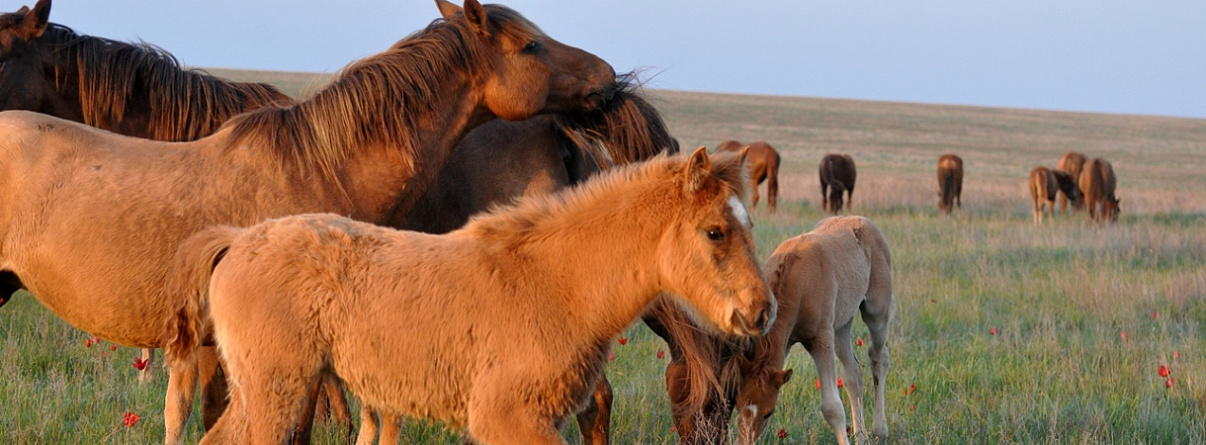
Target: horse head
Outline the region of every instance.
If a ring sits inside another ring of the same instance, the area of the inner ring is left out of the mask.
[[[719,156],[715,162],[709,159],[705,147],[700,147],[690,158],[681,175],[681,192],[689,204],[682,209],[658,243],[658,257],[663,277],[672,293],[692,303],[682,306],[701,324],[731,335],[745,336],[762,335],[770,328],[777,312],[777,304],[758,265],[751,233],[752,223],[747,210],[742,201],[748,183],[744,152],[738,156]]]
[[[615,73],[611,66],[591,53],[561,43],[545,34],[532,23],[513,10],[499,5],[489,5],[484,7],[475,0],[466,0],[463,8],[442,0],[436,0],[437,4],[446,21],[465,20],[470,30],[491,48],[490,62],[495,68],[488,78],[478,80],[484,85],[485,104],[494,115],[509,120],[522,120],[537,114],[592,111],[602,108],[612,97],[617,86]]]
[[[743,378],[734,401],[734,405],[738,411],[738,445],[751,445],[757,442],[774,412],[782,386],[793,376],[793,369],[782,370],[767,366],[752,364],[742,364],[743,372]]]
[[[60,110],[67,109],[67,105],[57,93],[53,70],[53,45],[47,45],[43,36],[49,25],[50,0],[40,0],[33,8],[23,7],[18,11],[0,15],[0,110],[26,110],[58,115]]]

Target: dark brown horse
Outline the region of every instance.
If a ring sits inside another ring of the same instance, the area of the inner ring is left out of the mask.
[[[171,54],[148,44],[134,44],[79,34],[67,27],[48,22],[51,0],[40,0],[32,9],[26,8],[0,16],[0,106],[0,110],[25,110],[39,112],[131,136],[166,141],[190,141],[211,134],[231,116],[247,110],[274,105],[291,104],[292,100],[267,84],[233,82],[196,70],[184,70]]]
[[[1071,202],[1074,208],[1081,206],[1083,202],[1078,184],[1077,185],[1078,177],[1066,171],[1058,169],[1050,169],[1051,173],[1055,177],[1059,192],[1059,198],[1062,203],[1066,201]],[[1061,216],[1065,214],[1061,210]]]
[[[778,182],[780,155],[772,146],[763,141],[757,141],[746,145],[734,140],[727,140],[717,146],[717,151],[727,151],[737,153],[748,147],[747,161],[750,171],[752,200],[751,209],[756,208],[759,198],[758,186],[763,182],[767,182],[767,200],[770,213],[775,213],[777,208]]]
[[[0,112],[0,209],[0,293],[5,299],[23,287],[71,325],[115,342],[136,347],[160,347],[164,323],[177,304],[164,294],[169,259],[186,237],[212,224],[247,226],[268,218],[324,210],[383,225],[397,212],[408,212],[468,130],[495,117],[525,119],[539,113],[590,111],[602,106],[615,88],[614,71],[597,57],[553,40],[512,9],[469,1],[464,9],[442,2],[445,17],[386,51],[348,66],[328,87],[305,102],[286,108],[265,108],[232,118],[215,134],[192,142],[168,143],[126,137],[49,116],[22,111]],[[180,443],[196,382],[196,362],[174,362],[170,369],[165,418],[167,443]]]
[[[841,212],[843,207],[843,192],[847,192],[846,206],[852,209],[852,197],[857,176],[854,160],[847,154],[828,154],[822,158],[819,168],[819,173],[823,202],[822,209],[836,215]]]
[[[1117,180],[1111,164],[1102,158],[1095,158],[1085,163],[1078,179],[1078,183],[1083,195],[1090,219],[1101,224],[1103,221],[1116,222],[1120,213],[1119,200],[1115,195]],[[1100,212],[1097,210],[1100,205]]]
[[[940,214],[946,216],[950,215],[954,207],[961,209],[961,190],[964,171],[962,158],[954,154],[944,154],[939,158],[937,174],[939,186],[939,195],[940,199],[939,206]]]
[[[1078,152],[1070,151],[1063,154],[1057,162],[1056,169],[1068,172],[1074,178],[1078,178],[1081,172],[1086,159],[1084,155]],[[1077,188],[1075,198],[1065,190],[1065,193],[1059,199],[1060,213],[1062,215],[1067,213],[1067,206],[1070,200],[1074,210],[1078,211],[1083,209],[1083,202],[1078,198],[1081,194]]]

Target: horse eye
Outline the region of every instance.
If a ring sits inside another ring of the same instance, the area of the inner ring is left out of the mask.
[[[708,229],[707,234],[708,238],[713,241],[718,242],[723,241],[725,236],[723,232],[719,227],[715,227]]]
[[[523,51],[530,54],[538,52],[544,50],[544,45],[538,41],[532,40],[524,47]]]
[[[775,410],[773,409],[771,410],[769,410],[764,416],[763,414],[763,419],[768,419],[773,415]]]

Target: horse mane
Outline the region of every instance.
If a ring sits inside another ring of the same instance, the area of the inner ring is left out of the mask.
[[[677,187],[673,190],[682,190],[685,186],[681,178],[685,176],[684,170],[688,168],[686,156],[662,153],[645,162],[617,166],[596,176],[580,185],[552,194],[536,196],[526,196],[508,205],[494,205],[489,211],[473,217],[463,228],[457,231],[483,238],[508,239],[500,245],[508,248],[521,244],[530,237],[542,236],[539,223],[570,213],[585,206],[605,202],[601,197],[638,183],[673,177]],[[712,155],[711,160],[711,180],[704,185],[712,193],[718,194],[726,192],[744,198],[747,192],[747,170],[736,155]]]
[[[277,154],[279,159],[305,169],[315,165],[327,178],[334,178],[337,166],[344,162],[356,148],[372,143],[399,147],[410,152],[406,159],[414,159],[417,129],[430,127],[426,121],[433,116],[447,79],[458,78],[471,67],[489,63],[486,46],[472,43],[480,40],[466,37],[472,32],[467,22],[436,19],[426,28],[402,39],[386,51],[357,61],[339,71],[329,85],[305,101],[289,107],[259,109],[239,116],[227,122],[233,141],[261,146]],[[515,11],[496,5],[489,5],[486,12],[492,20],[523,20]]]
[[[659,112],[643,97],[642,86],[634,72],[618,75],[617,82],[619,86],[614,96],[603,109],[595,112],[574,114],[558,114],[555,119],[555,125],[561,133],[562,141],[577,147],[594,158],[602,170],[620,164],[627,164],[648,159],[661,152],[679,153],[678,142],[670,135],[667,127]]]
[[[212,133],[218,129],[226,118],[248,109],[273,104],[292,102],[289,98],[268,84],[235,82],[213,76],[202,70],[182,68],[174,56],[162,49],[144,42],[129,43],[77,33],[69,27],[50,23],[42,37],[57,43],[53,54],[60,62],[55,66],[66,66],[74,60],[79,84],[79,92],[85,124],[111,130],[119,125],[135,97],[132,86],[142,83],[146,89],[145,100],[149,101],[147,136],[152,139],[168,141],[194,140]],[[56,68],[55,77],[56,88],[62,92],[73,74]]]

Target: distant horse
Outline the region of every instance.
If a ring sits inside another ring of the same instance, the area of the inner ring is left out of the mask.
[[[717,146],[717,151],[727,151],[737,153],[748,146],[747,162],[750,169],[752,200],[751,208],[755,208],[759,200],[758,186],[763,182],[767,182],[767,200],[770,213],[775,213],[777,209],[778,181],[778,175],[780,160],[780,155],[774,148],[764,141],[758,141],[745,145],[733,140],[727,140]]]
[[[1033,168],[1029,176],[1029,186],[1033,207],[1032,211],[1033,221],[1034,225],[1042,225],[1043,213],[1048,211],[1053,221],[1054,217],[1055,198],[1059,189],[1058,180],[1051,170],[1042,166]]]
[[[963,163],[962,158],[954,154],[944,154],[939,158],[937,174],[939,186],[939,193],[940,199],[939,206],[940,214],[948,217],[951,213],[953,208],[957,206],[961,210],[961,192],[963,176]]]
[[[333,212],[369,222],[384,223],[396,212],[408,212],[467,130],[494,117],[523,119],[538,113],[585,111],[600,108],[615,87],[613,69],[595,56],[552,40],[512,9],[467,1],[464,15],[459,8],[442,2],[446,17],[384,52],[348,66],[328,87],[305,102],[286,108],[266,108],[233,117],[215,134],[192,142],[170,143],[129,138],[60,119],[22,111],[0,112],[0,193],[7,198],[0,204],[0,294],[5,299],[23,287],[71,325],[116,342],[136,347],[159,347],[164,322],[176,304],[163,292],[171,256],[188,236],[213,224],[251,225],[269,218],[309,212]],[[196,383],[196,362],[171,362],[165,418],[167,443],[180,443]]]
[[[248,110],[269,106],[292,104],[293,100],[268,84],[232,82],[200,71],[182,69],[173,55],[148,44],[134,44],[79,34],[67,27],[48,22],[51,0],[39,0],[32,10],[25,6],[17,12],[0,15],[0,41],[10,42],[0,48],[0,110],[28,110],[82,123],[129,136],[166,141],[187,141],[210,135],[231,116]],[[140,380],[147,381],[155,369],[149,366],[140,371]],[[143,359],[151,362],[151,350],[143,349]],[[212,359],[203,361],[216,364],[216,354]],[[345,403],[341,417],[347,419]]]
[[[1117,180],[1111,164],[1102,158],[1095,158],[1085,163],[1078,179],[1078,183],[1084,197],[1090,219],[1099,223],[1106,221],[1117,222],[1120,213],[1119,200],[1115,196],[1115,191]],[[1099,213],[1098,206],[1102,207]]]
[[[1070,173],[1073,178],[1078,178],[1081,172],[1086,159],[1084,155],[1078,152],[1070,151],[1063,154],[1057,162],[1056,169]],[[1065,190],[1064,195],[1060,197],[1059,202],[1061,215],[1067,214],[1067,205],[1070,200],[1074,210],[1081,210],[1083,207],[1083,201],[1079,200],[1080,192],[1077,188],[1075,198]]]
[[[17,12],[0,15],[0,59],[3,63],[0,73],[0,110],[27,110],[47,114],[135,137],[167,141],[189,141],[213,134],[230,116],[259,107],[292,104],[292,100],[268,84],[232,82],[197,70],[184,70],[171,54],[148,44],[133,44],[79,34],[67,27],[48,22],[51,0],[39,0],[32,10],[25,6]]]
[[[753,346],[737,357],[742,378],[736,398],[740,444],[754,444],[773,412],[781,386],[791,378],[792,370],[783,370],[786,354],[796,342],[805,346],[816,365],[820,382],[822,412],[841,445],[848,443],[845,418],[837,389],[834,353],[842,363],[844,385],[851,404],[852,432],[858,443],[866,442],[862,394],[863,384],[861,367],[854,353],[851,331],[855,314],[859,312],[870,333],[870,356],[875,398],[871,433],[883,439],[888,435],[884,406],[885,380],[889,364],[888,337],[894,302],[890,247],[880,229],[863,216],[825,218],[811,231],[783,242],[766,262],[763,270],[780,305],[780,316],[765,337],[753,340]]]
[[[691,156],[660,157],[639,165],[619,167],[579,187],[551,196],[529,198],[471,221],[466,227],[443,236],[397,231],[328,214],[304,215],[267,221],[249,229],[216,226],[193,237],[181,248],[171,291],[186,295],[167,352],[174,358],[191,353],[210,329],[227,363],[233,387],[232,406],[201,443],[236,439],[254,444],[275,444],[287,439],[312,385],[324,372],[335,372],[364,403],[394,413],[438,420],[466,430],[473,439],[484,444],[564,444],[557,428],[587,400],[604,365],[611,341],[664,291],[699,315],[709,329],[735,336],[762,335],[775,319],[776,304],[756,263],[749,216],[741,200],[746,188],[746,169],[737,155],[711,160],[702,146]]]
[[[1071,202],[1074,208],[1082,205],[1082,198],[1077,181],[1077,177],[1066,171],[1058,169],[1051,169],[1050,171],[1055,178],[1057,183],[1061,202],[1066,200]],[[1065,214],[1061,210],[1061,215]]]
[[[819,167],[819,173],[823,202],[822,209],[834,214],[841,213],[843,206],[843,192],[847,193],[847,206],[852,208],[852,195],[854,190],[857,174],[854,161],[849,155],[829,154],[823,157]]]

